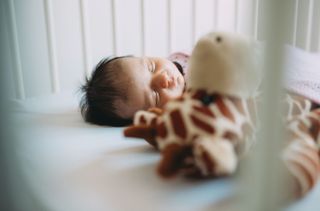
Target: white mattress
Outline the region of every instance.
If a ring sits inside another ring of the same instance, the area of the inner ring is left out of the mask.
[[[155,172],[156,165],[159,159],[159,154],[143,141],[135,139],[124,138],[122,134],[122,128],[115,128],[95,126],[84,123],[78,111],[78,100],[73,93],[62,94],[21,101],[12,102],[15,118],[15,124],[18,129],[16,150],[25,183],[33,199],[41,211],[88,211],[113,210],[117,211],[136,210],[142,211],[147,210],[185,210],[214,210],[225,209],[232,203],[228,200],[234,191],[235,183],[232,178],[215,180],[195,181],[179,178],[171,180],[164,180],[158,177]],[[289,210],[319,210],[320,185],[309,196],[293,205]]]

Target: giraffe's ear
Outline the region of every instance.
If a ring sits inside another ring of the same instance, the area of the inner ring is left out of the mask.
[[[157,143],[155,139],[155,136],[156,132],[154,128],[150,126],[146,125],[139,125],[135,126],[130,126],[124,130],[124,136],[129,137],[136,138],[140,138],[144,139],[150,144],[156,148],[157,148]]]

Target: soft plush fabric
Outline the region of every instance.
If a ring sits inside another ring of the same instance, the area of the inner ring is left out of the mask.
[[[147,111],[138,111],[134,118],[134,124],[125,130],[124,134],[129,137],[143,138],[161,151],[162,158],[158,166],[158,174],[164,177],[171,177],[179,174],[206,177],[216,177],[234,174],[240,159],[256,139],[254,131],[257,127],[257,105],[260,99],[255,94],[258,89],[262,75],[260,69],[262,65],[257,63],[254,42],[237,34],[215,32],[204,36],[197,43],[192,53],[189,65],[189,77],[187,83],[187,91],[179,98],[169,101],[162,110],[154,109]],[[282,162],[283,168],[288,170],[290,178],[294,179],[295,192],[296,196],[304,195],[312,190],[317,183],[320,173],[320,108],[305,97],[288,95],[284,101],[287,112],[283,116],[283,122],[289,135]]]
[[[291,47],[287,47],[285,53],[286,51],[285,62],[285,85],[287,89],[297,94],[299,94],[308,98],[319,104],[320,104],[320,54],[313,53],[307,52],[303,50]]]

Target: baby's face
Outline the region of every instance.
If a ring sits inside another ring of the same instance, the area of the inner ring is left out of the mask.
[[[115,102],[118,114],[124,118],[132,118],[135,112],[139,110],[145,110],[151,107],[157,107],[161,108],[171,99],[181,96],[185,86],[185,82],[184,78],[176,66],[169,60],[163,58],[147,57],[129,57],[121,59],[120,63],[121,71],[119,80],[123,80],[121,84],[124,84],[124,90],[126,90],[128,98],[126,101],[120,100]]]

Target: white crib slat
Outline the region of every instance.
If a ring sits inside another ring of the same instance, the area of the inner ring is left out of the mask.
[[[89,52],[90,47],[88,46],[90,46],[89,41],[90,43],[88,28],[88,20],[87,5],[87,1],[85,0],[80,0],[80,15],[82,39],[82,43],[83,57],[85,74],[88,76],[90,75],[92,66],[90,60],[90,50]]]
[[[167,37],[168,41],[167,39],[168,56],[171,52],[172,54],[172,7],[171,0],[167,0],[167,29],[168,27]]]
[[[219,0],[214,0],[214,9],[213,7],[214,11],[214,15],[213,28],[216,30],[218,28],[218,24],[219,18],[218,20],[219,16],[219,9],[218,11],[219,5]]]
[[[142,52],[141,45],[141,11],[140,0],[117,0],[113,3],[115,3],[116,16],[117,38],[117,46],[119,55],[133,54],[139,56],[140,56]]]
[[[189,23],[192,23],[192,0],[172,0],[171,10],[175,12],[171,12],[172,16],[172,50],[175,51],[185,51],[187,52],[191,50],[192,46],[192,25]]]
[[[95,65],[103,58],[114,54],[113,49],[113,38],[112,19],[112,15],[111,0],[87,0],[88,12],[88,23],[89,21],[88,29],[90,41],[90,61],[92,65]]]
[[[192,21],[191,19],[192,23],[192,29],[191,27],[192,39],[192,45],[194,45],[196,41],[197,27],[196,28],[197,20],[197,4],[196,0],[192,0],[191,11]]]
[[[297,22],[297,27],[296,46],[303,49],[308,50],[309,47],[308,46],[310,41],[307,40],[309,39],[308,37],[310,33],[310,27],[308,21],[309,23],[310,18],[309,11],[310,13],[311,0],[299,0],[299,8]]]
[[[195,39],[197,40],[202,36],[205,34],[206,34],[214,29],[214,2],[216,1],[210,0],[196,0],[195,23]]]
[[[159,0],[144,0],[145,6],[145,13],[144,11],[145,19],[145,30],[144,28],[145,33],[144,37],[145,47],[145,55],[151,56],[155,56],[164,57],[168,56],[169,51],[168,46],[168,21],[167,10],[168,6],[167,5],[167,1]]]
[[[318,50],[319,43],[320,29],[320,1],[316,0],[318,1],[314,1],[313,10],[312,25],[311,40],[310,47],[310,51],[315,52],[319,51]]]
[[[2,87],[5,87],[6,91],[5,90],[6,95],[10,97],[12,99],[17,99],[18,97],[17,91],[16,84],[14,80],[14,67],[13,62],[14,64],[12,49],[12,39],[10,36],[10,26],[9,16],[9,7],[7,1],[0,1],[0,24],[3,28],[0,28],[0,44],[2,52],[7,52],[3,54],[2,54],[0,58],[0,64],[1,76],[0,80],[2,83]]]
[[[254,11],[255,5],[255,0],[248,0],[244,1],[238,0],[238,16],[237,14],[238,23],[237,32],[238,32],[247,36],[254,37],[254,17],[255,9]]]
[[[50,66],[51,79],[52,89],[53,93],[57,93],[60,92],[59,72],[58,73],[57,66],[57,59],[56,46],[56,42],[54,26],[54,21],[52,9],[52,1],[50,0],[45,0],[44,2],[46,23],[46,27],[48,43],[49,64]]]
[[[113,53],[114,55],[118,55],[118,47],[117,40],[118,42],[117,35],[117,26],[116,21],[117,23],[116,16],[116,9],[115,0],[111,0],[111,6],[112,22],[112,29],[113,45]]]
[[[320,1],[316,1],[315,4],[314,19],[312,20],[314,20],[313,24],[315,29],[316,30],[314,31],[318,33],[312,33],[314,34],[314,51],[320,53]]]
[[[320,22],[319,20],[318,33],[318,50],[320,53]]]
[[[308,14],[307,23],[306,36],[305,49],[308,51],[310,51],[311,47],[312,31],[313,16],[313,12],[314,0],[309,0]]]
[[[217,23],[218,25],[218,30],[227,31],[234,31],[235,9],[235,1],[233,0],[222,0],[224,1],[219,1],[218,8],[219,12],[218,10],[219,19]]]
[[[59,79],[61,87],[61,91],[70,90],[75,90],[79,88],[79,84],[83,79],[88,70],[85,70],[84,62],[83,47],[83,36],[81,18],[82,20],[81,7],[81,2],[78,0],[62,1],[54,0],[52,2],[55,26],[57,42],[57,49],[58,69],[60,78]]]
[[[14,0],[9,0],[9,10],[10,18],[9,16],[10,24],[10,35],[12,39],[13,50],[14,60],[14,77],[15,81],[16,93],[18,99],[25,99],[25,95],[24,84],[23,80],[22,69],[20,53],[20,49],[19,45],[17,28],[16,19],[15,9]]]
[[[297,30],[298,22],[299,6],[299,0],[295,0],[294,15],[293,31],[292,42],[292,43],[295,47],[297,44]]]
[[[239,0],[233,0],[235,1],[234,5],[235,3],[235,7],[234,12],[235,10],[234,19],[234,31],[237,32],[239,31],[239,3],[240,5]]]
[[[258,40],[259,32],[259,24],[260,18],[259,20],[260,10],[260,0],[255,0],[254,16],[254,37],[257,41]]]
[[[286,10],[286,14],[284,21],[287,28],[286,32],[285,30],[285,35],[284,37],[286,44],[291,44],[289,45],[295,46],[296,35],[297,25],[298,9],[297,4],[298,6],[297,0],[284,0],[287,6]]]
[[[200,36],[212,29],[235,31],[253,36],[257,39],[261,39],[264,35],[262,24],[264,15],[264,1],[260,0],[169,0],[165,1],[161,0],[74,0],[70,1],[36,0],[27,3],[23,1],[7,0],[6,5],[10,24],[8,24],[12,48],[14,73],[14,84],[17,98],[22,98],[39,95],[71,88],[79,80],[74,76],[82,76],[84,66],[87,75],[94,64],[104,55],[132,53],[164,56],[175,50],[184,50],[192,46]],[[313,0],[286,0],[290,3],[288,20],[290,31],[287,36],[288,42],[307,50],[320,51],[320,2]],[[41,42],[34,41],[37,45],[37,53],[44,56],[41,60],[31,60],[28,56],[28,49],[33,45],[35,34],[40,34]],[[99,13],[108,12],[101,16],[94,13],[96,8],[89,6],[94,5],[100,8]],[[37,83],[33,83],[33,76],[29,74],[32,69],[32,75],[37,75],[41,80]],[[159,25],[161,37],[156,35],[155,29]],[[30,24],[36,29],[29,30],[23,25]],[[158,45],[162,47],[154,47],[155,40],[160,38]],[[46,87],[42,84],[48,85],[45,90],[41,90],[37,87]],[[161,18],[150,17],[154,14]],[[78,62],[83,59],[84,65]],[[160,5],[160,9],[153,5]],[[128,29],[130,33],[124,34]],[[65,77],[60,77],[63,72]],[[28,34],[27,38],[23,35]]]
[[[146,51],[145,46],[146,33],[145,30],[146,26],[145,15],[145,1],[143,0],[140,1],[141,13],[141,53],[144,57]]]
[[[265,62],[262,68],[264,72],[263,82],[264,86],[262,86],[263,91],[262,102],[259,106],[259,124],[261,129],[257,133],[257,139],[259,141],[252,152],[253,156],[246,160],[251,164],[251,168],[243,169],[245,183],[243,187],[246,193],[249,193],[246,198],[246,203],[241,203],[243,210],[281,210],[284,202],[283,199],[291,199],[289,194],[293,193],[286,183],[288,180],[283,173],[285,172],[281,167],[279,161],[281,150],[284,145],[284,127],[280,119],[282,108],[282,104],[280,99],[284,99],[281,86],[282,79],[283,61],[284,56],[281,49],[283,44],[283,40],[286,28],[284,21],[278,21],[282,18],[287,18],[288,13],[283,14],[283,11],[287,8],[283,1],[271,1],[261,1],[264,10],[261,17],[265,24],[261,25],[261,31],[265,32],[264,36],[268,43],[265,54]],[[273,176],[269,176],[268,172],[273,172]],[[242,166],[246,166],[245,162]]]

